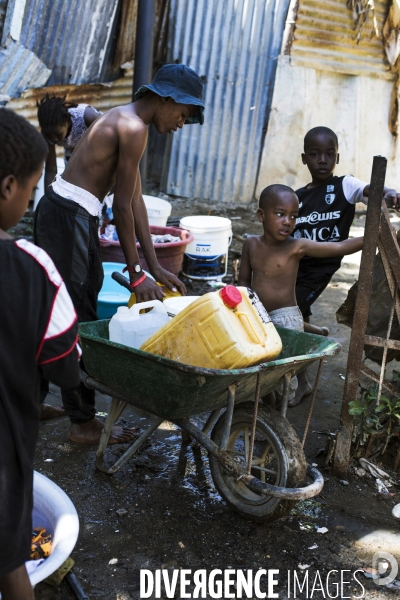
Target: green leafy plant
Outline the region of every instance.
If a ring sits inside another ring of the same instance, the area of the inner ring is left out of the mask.
[[[358,445],[364,445],[372,433],[376,433],[381,427],[380,417],[375,411],[377,396],[377,386],[373,385],[370,389],[361,388],[361,398],[349,403],[349,413],[355,417],[355,426],[353,432],[353,442],[357,442]]]
[[[378,384],[373,384],[369,389],[361,388],[360,398],[349,403],[349,413],[355,417],[354,421],[353,442],[357,442],[357,447],[365,444],[371,435],[381,434],[385,436],[385,442],[381,453],[384,454],[388,444],[393,435],[393,431],[400,423],[400,400],[395,397],[390,397],[384,394],[380,395],[379,406],[378,403]],[[400,383],[400,372],[393,370],[393,383]]]

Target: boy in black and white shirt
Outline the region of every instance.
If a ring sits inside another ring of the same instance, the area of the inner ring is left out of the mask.
[[[350,175],[339,177],[334,175],[335,166],[339,163],[338,138],[332,130],[326,127],[317,127],[310,130],[304,138],[304,152],[301,159],[308,168],[313,180],[304,187],[295,191],[300,201],[299,214],[293,234],[294,238],[306,238],[319,242],[339,242],[348,238],[355,211],[355,203],[360,202],[366,203],[370,185]],[[311,314],[311,306],[325,289],[336,271],[340,268],[342,257],[323,259],[305,256],[300,262],[296,285],[296,293],[297,303],[307,324]],[[299,377],[299,385],[293,405],[299,403],[312,389],[305,370]],[[400,195],[393,189],[384,187],[384,198],[397,207],[400,203]]]

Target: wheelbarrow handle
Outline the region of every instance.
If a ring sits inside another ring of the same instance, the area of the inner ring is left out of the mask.
[[[132,294],[132,288],[130,287],[130,283],[128,279],[120,273],[118,272],[113,272],[111,276],[114,280],[122,286],[129,290]]]

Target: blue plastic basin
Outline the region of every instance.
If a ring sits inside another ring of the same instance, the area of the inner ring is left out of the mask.
[[[130,292],[112,279],[111,274],[115,271],[122,272],[123,264],[114,262],[103,262],[104,276],[104,280],[102,288],[98,297],[97,313],[100,320],[110,318],[116,313],[119,306],[126,306],[130,297]]]

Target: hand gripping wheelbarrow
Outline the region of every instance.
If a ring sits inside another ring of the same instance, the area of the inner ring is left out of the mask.
[[[172,422],[187,432],[194,442],[208,451],[211,472],[215,486],[222,497],[231,508],[246,518],[258,521],[271,521],[282,517],[289,512],[297,501],[313,497],[322,490],[324,479],[317,469],[307,466],[303,450],[306,430],[301,444],[295,431],[286,418],[290,378],[318,360],[320,364],[306,429],[310,421],[323,358],[337,354],[341,348],[334,340],[277,327],[283,343],[283,349],[277,360],[245,369],[219,370],[198,368],[111,342],[108,338],[108,320],[80,324],[79,331],[86,373],[81,372],[84,385],[114,397],[96,455],[96,467],[104,473],[113,474],[128,460],[165,419]],[[103,458],[112,427],[128,403],[154,415],[153,422],[115,463],[112,467],[106,468]],[[274,389],[284,376],[284,391],[280,414],[257,400]],[[189,418],[202,413],[209,413],[201,430]],[[307,474],[312,481],[306,484]]]

